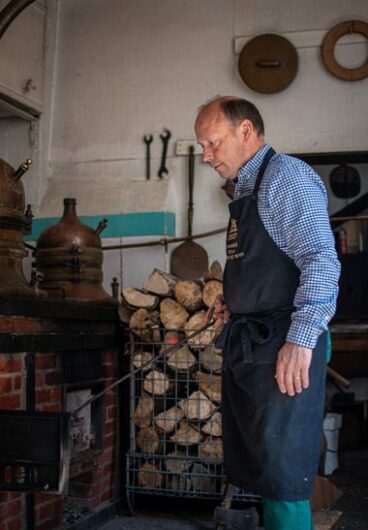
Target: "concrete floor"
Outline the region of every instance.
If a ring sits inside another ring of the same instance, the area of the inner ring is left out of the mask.
[[[197,501],[189,501],[179,503],[174,499],[164,499],[160,498],[152,499],[140,499],[136,504],[134,516],[124,515],[99,527],[99,530],[214,530],[213,511],[216,505],[212,503]],[[368,450],[363,451],[350,451],[340,455],[339,469],[327,478],[343,491],[343,495],[332,509],[343,511],[343,516],[335,530],[368,530]]]

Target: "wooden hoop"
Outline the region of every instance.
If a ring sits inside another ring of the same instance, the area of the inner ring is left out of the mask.
[[[368,77],[368,57],[362,66],[355,68],[346,68],[338,64],[335,58],[334,51],[336,43],[342,36],[353,33],[358,33],[368,38],[368,23],[357,20],[352,20],[340,23],[339,23],[328,31],[323,40],[321,48],[321,53],[323,62],[329,72],[336,77],[349,81],[354,81],[361,80]]]

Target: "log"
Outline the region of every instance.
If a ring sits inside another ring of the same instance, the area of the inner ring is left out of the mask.
[[[202,428],[202,432],[206,434],[210,435],[210,437],[221,437],[222,435],[222,417],[221,412],[217,411],[209,418],[209,419]]]
[[[165,374],[158,370],[153,370],[148,373],[144,380],[143,386],[145,391],[152,395],[157,396],[162,396],[168,393],[171,389],[172,385],[169,379]]]
[[[147,396],[145,395],[140,398],[136,407],[134,415],[134,422],[136,426],[142,429],[150,426],[152,422],[153,417],[154,405],[154,401],[151,396]]]
[[[159,269],[155,268],[144,284],[144,289],[149,292],[162,297],[170,297],[174,296],[175,290],[176,278],[173,276]]]
[[[207,372],[218,374],[221,373],[222,368],[223,360],[221,353],[222,353],[220,349],[216,349],[212,343],[204,350],[200,352],[199,357],[201,365]]]
[[[184,327],[185,323],[188,319],[189,315],[185,308],[177,302],[169,298],[164,298],[160,303],[160,318],[165,328],[174,329],[180,328]]]
[[[178,444],[179,445],[187,446],[194,445],[198,444],[201,440],[201,433],[186,423],[184,422],[176,432],[170,437],[170,441]]]
[[[189,477],[190,476],[182,475],[177,475],[173,474],[173,475],[170,474],[166,476],[166,488],[170,490],[181,491],[190,491],[191,487],[191,481]]]
[[[167,349],[170,346],[176,344],[185,338],[185,332],[180,330],[170,330],[165,332],[165,334],[163,344],[163,348]]]
[[[156,489],[160,487],[163,481],[163,476],[155,466],[149,463],[145,463],[138,469],[138,484],[142,487],[152,489]]]
[[[223,449],[222,438],[218,437],[217,438],[209,436],[207,436],[200,445],[198,452],[198,456],[205,458],[215,458],[223,461]]]
[[[183,411],[179,408],[175,406],[157,415],[154,421],[158,428],[162,431],[166,433],[170,433],[174,430],[178,423],[184,416]]]
[[[164,461],[164,463],[166,470],[172,473],[177,473],[179,474],[189,470],[192,464],[190,460],[185,459],[186,454],[180,451],[168,453]]]
[[[217,489],[216,478],[208,467],[203,464],[199,463],[195,463],[192,468],[191,473],[192,490],[195,492],[208,493],[216,493]]]
[[[141,368],[141,366],[147,362],[152,360],[154,355],[150,352],[146,351],[141,351],[143,352],[138,352],[133,355],[133,364],[134,368]],[[141,371],[145,372],[149,370],[152,369],[152,365],[146,365],[148,366]]]
[[[161,338],[159,329],[160,325],[159,313],[154,310],[149,310],[142,308],[134,312],[130,319],[130,327],[135,334],[143,340],[147,342],[151,342],[156,343],[160,342]]]
[[[139,308],[154,309],[157,305],[159,301],[158,297],[144,292],[138,289],[132,288],[127,288],[122,290],[121,296],[128,306],[135,308]]]
[[[211,306],[218,295],[222,295],[223,293],[223,283],[217,280],[210,280],[205,283],[205,284],[202,295],[204,304],[208,307],[212,307]]]
[[[210,344],[215,338],[216,329],[212,326],[195,337],[194,337],[188,341],[189,346],[195,349],[200,349],[204,348]],[[188,320],[185,325],[185,330],[187,336],[199,329],[205,325],[207,321],[207,312],[203,310],[193,314]]]
[[[212,280],[217,280],[221,282],[223,281],[223,273],[221,264],[217,261],[214,261],[210,266],[209,270],[204,275],[204,279],[205,281]]]
[[[136,440],[137,447],[141,450],[142,453],[157,453],[159,449],[160,445],[160,441],[159,437],[157,433],[153,427],[149,427],[142,429],[137,433]]]
[[[202,298],[202,291],[201,287],[197,282],[189,280],[180,280],[176,282],[175,291],[175,297],[178,303],[182,305],[186,309],[190,312],[196,311],[200,309],[203,303]]]
[[[216,376],[212,374],[208,374],[203,372],[197,372],[195,375],[195,380],[196,380],[201,391],[212,401],[217,403],[221,403],[222,389],[222,381],[221,376]]]
[[[174,371],[181,373],[185,373],[194,368],[197,364],[197,360],[195,356],[191,352],[189,348],[185,345],[168,355],[167,360],[167,365]]]
[[[194,391],[189,397],[178,402],[178,405],[185,415],[189,420],[205,420],[209,418],[214,412],[216,410],[216,406],[210,401],[202,391]]]
[[[129,325],[130,320],[134,312],[132,308],[128,306],[124,300],[122,300],[120,304],[119,302],[118,309],[118,314],[120,321],[124,323]]]

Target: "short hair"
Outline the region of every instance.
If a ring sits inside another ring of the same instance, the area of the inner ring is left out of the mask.
[[[264,122],[258,110],[254,104],[247,100],[239,98],[227,98],[219,98],[219,106],[221,110],[233,125],[237,125],[246,118],[251,121],[258,134],[264,135]]]

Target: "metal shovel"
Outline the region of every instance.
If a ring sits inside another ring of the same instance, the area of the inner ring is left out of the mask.
[[[176,247],[172,253],[170,267],[172,274],[180,278],[194,280],[201,279],[208,270],[208,256],[206,250],[201,246],[192,240],[193,206],[194,169],[194,146],[190,146],[189,149],[188,165],[189,169],[188,173],[189,187],[188,222],[188,240]]]

